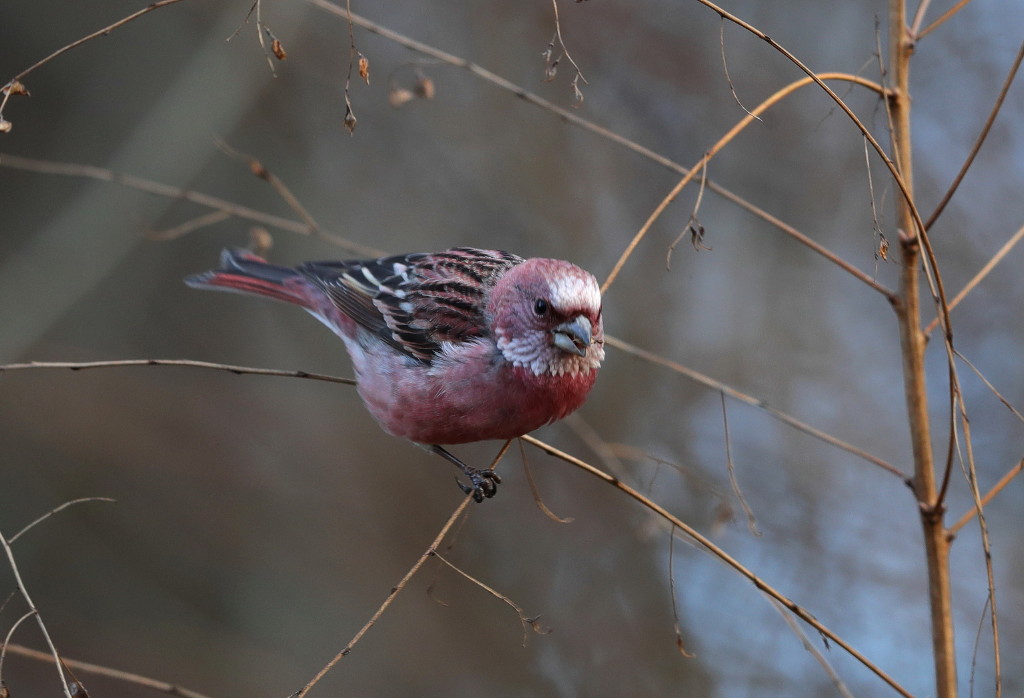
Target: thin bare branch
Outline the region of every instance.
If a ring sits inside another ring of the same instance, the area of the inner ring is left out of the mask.
[[[732,96],[737,105],[747,114],[753,116],[749,110],[743,105],[737,94],[729,72],[725,46],[725,39],[724,35],[725,27],[725,19],[720,17],[720,50],[724,74]],[[754,118],[763,123],[763,120],[756,116]]]
[[[786,612],[785,608],[769,597],[769,600],[793,632],[800,639],[803,646],[814,658],[827,674],[838,692],[844,698],[854,698],[849,690],[826,658],[810,640],[804,631],[792,616]]]
[[[123,671],[92,663],[62,657],[63,664],[80,671],[121,681],[140,687],[149,689],[180,698],[210,698],[206,695],[175,684],[160,681],[141,675]],[[53,661],[53,657],[48,653],[16,644],[9,644],[6,649],[12,654],[40,661]]]
[[[236,150],[226,142],[218,139],[217,144],[225,153],[236,159],[246,162],[252,174],[265,181],[272,187],[308,228],[313,236],[320,237],[323,233],[319,225],[308,211],[280,178],[275,175],[258,160],[254,157]]]
[[[944,23],[950,19],[972,1],[970,0],[959,0],[959,2],[920,32],[913,35],[915,40],[919,40],[929,34]]]
[[[957,351],[956,356],[966,363],[979,378],[997,398],[1000,402],[1012,412],[1020,421],[1024,422],[1024,415],[1011,404],[992,384],[971,361],[966,358],[961,352]]]
[[[407,572],[395,587],[391,589],[384,601],[377,610],[352,638],[347,645],[326,664],[304,687],[292,694],[288,698],[302,698],[339,662],[350,653],[355,646],[372,627],[428,559],[435,555],[442,541],[473,499],[471,494],[467,494],[449,517],[430,545]],[[495,468],[507,452],[513,441],[509,440],[503,446],[491,464],[491,469]]]
[[[1024,471],[1024,458],[1014,466],[981,498],[980,503],[984,507],[1017,476]],[[964,526],[976,517],[978,510],[976,506],[967,512],[952,526],[947,529],[947,536],[951,541]]]
[[[975,275],[949,303],[949,310],[954,309],[995,267],[1012,249],[1017,243],[1024,239],[1024,227],[1021,227]],[[931,334],[940,322],[937,316],[927,326],[924,330],[925,335]]]
[[[57,50],[14,76],[4,87],[7,87],[21,81],[32,72],[56,58],[73,49],[96,38],[108,35],[116,29],[144,15],[161,8],[182,1],[180,0],[157,0],[146,7],[127,16],[118,21],[79,39]],[[11,93],[8,89],[0,90],[3,94],[3,98],[0,102],[0,120],[2,120],[2,114]]]
[[[208,226],[216,224],[228,219],[232,216],[224,211],[216,210],[201,215],[168,229],[156,231],[147,232],[147,238],[156,241],[168,241],[173,240],[196,231]]]
[[[184,359],[139,359],[84,362],[37,362],[0,364],[0,373],[19,370],[49,369],[79,370],[147,366],[175,366],[219,370],[241,375],[246,374],[298,378],[353,385],[357,384],[354,379],[292,370],[267,369]]]
[[[729,427],[728,416],[725,398],[725,392],[720,392],[724,431],[726,463],[729,480],[734,494],[740,503],[746,516],[749,530],[753,535],[758,537],[762,535],[757,526],[756,518],[744,495],[737,479],[731,453],[731,441],[729,433]]]
[[[260,211],[192,190],[187,190],[99,167],[70,163],[47,161],[0,153],[0,166],[41,173],[68,176],[75,176],[110,182],[160,196],[188,201],[209,208],[225,212],[232,216],[303,235],[315,236],[356,254],[368,257],[377,257],[383,254],[380,250],[353,242],[334,234],[323,231],[317,232],[304,223]]]
[[[857,650],[825,626],[811,614],[769,585],[705,536],[659,505],[611,475],[534,437],[528,435],[520,438],[547,453],[583,470],[620,490],[667,522],[674,525],[693,541],[754,584],[756,588],[780,603],[791,612],[853,657],[901,695],[909,698],[911,694],[896,681]]]
[[[8,542],[13,545],[19,537],[26,533],[35,526],[59,512],[69,507],[80,503],[101,501],[114,503],[116,500],[106,497],[86,497],[68,501],[52,509],[48,512],[39,517],[24,527],[8,539]]]
[[[894,466],[883,460],[809,425],[802,421],[770,406],[762,400],[755,398],[683,365],[623,341],[612,336],[605,335],[606,346],[611,346],[650,362],[663,366],[681,374],[707,387],[762,410],[771,416],[807,434],[867,461],[906,481],[907,475]]]
[[[686,650],[682,635],[675,589],[674,564],[674,542],[676,535],[676,526],[670,525],[668,565],[669,586],[674,630],[676,638],[676,646],[681,655],[687,658],[694,658],[696,655]]]
[[[571,82],[574,97],[573,106],[578,107],[582,104],[584,99],[582,91],[578,88],[578,81],[583,80],[584,84],[589,84],[583,75],[578,65],[572,57],[566,46],[562,36],[557,0],[551,0],[553,9],[555,26],[555,36],[561,49],[562,53],[568,60],[576,72],[574,77]],[[548,70],[551,74],[553,79],[554,75],[553,71],[558,59],[549,64]]]
[[[942,213],[958,188],[985,141],[996,118],[999,113],[1024,57],[1024,43],[1023,41],[993,106],[986,120],[967,157],[953,181],[928,219],[925,223],[925,228],[929,230]]]
[[[521,607],[509,598],[458,567],[434,550],[431,555],[468,580],[513,609],[518,616],[522,627],[523,635],[522,646],[526,647],[528,643],[528,634],[530,629],[539,634],[547,634],[551,631],[538,624],[540,616],[528,617]]]
[[[350,95],[351,80],[353,68],[357,61],[357,57],[362,58],[356,47],[350,0],[346,0],[346,5],[347,23],[349,42],[349,60],[344,89],[344,98],[346,109],[343,122],[350,135],[353,135],[357,124],[357,119],[353,111]],[[367,74],[367,84],[368,82],[368,72]]]
[[[909,30],[910,36],[915,37],[919,36],[918,32],[932,0],[921,0],[915,12],[914,19]]]
[[[535,504],[542,513],[555,522],[564,524],[571,523],[575,518],[569,517],[562,518],[555,514],[545,503],[528,462],[526,452],[521,440],[517,440],[518,442],[524,471],[528,485]]]
[[[7,685],[3,680],[3,668],[8,648],[11,644],[10,642],[18,628],[23,622],[35,614],[35,610],[29,610],[13,623],[9,629],[0,648],[0,691]],[[53,660],[52,655],[42,652],[40,652],[44,660],[48,662]],[[4,605],[18,592],[14,590],[5,601]],[[0,604],[0,608],[4,607]],[[3,698],[10,698],[6,696]]]
[[[702,202],[707,182],[707,162],[705,161],[702,170],[699,187],[696,199],[687,224],[677,237],[669,246],[666,253],[666,270],[671,270],[671,258],[674,250],[689,231],[693,247],[697,250],[712,250],[703,244],[705,229],[699,222],[698,215]]]
[[[4,549],[18,589],[27,606],[30,610],[31,614],[35,616],[37,624],[50,650],[49,657],[53,659],[59,676],[62,689],[66,698],[73,698],[60,656],[36,606],[31,597],[23,580],[12,550],[8,540],[0,533],[0,544]]]
[[[994,695],[998,698],[1002,696],[1001,650],[995,581],[988,524],[978,484],[977,470],[974,456],[969,419],[958,378],[954,373],[955,389],[961,424],[964,434],[964,441],[967,458],[966,463],[960,458],[961,467],[973,499],[980,530],[980,536],[988,586],[988,603],[992,636],[994,672]],[[943,502],[946,483],[944,482],[938,501]],[[944,531],[947,547],[950,542],[948,531]]]

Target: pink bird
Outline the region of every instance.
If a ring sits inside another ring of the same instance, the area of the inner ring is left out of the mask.
[[[604,354],[601,292],[594,276],[568,261],[539,258],[525,259],[506,252],[462,247],[434,253],[415,253],[365,261],[306,262],[294,268],[273,265],[245,250],[224,250],[218,269],[186,278],[188,286],[261,295],[299,305],[341,337],[353,361],[359,392],[368,410],[387,433],[414,441],[455,464],[471,481],[457,484],[478,502],[493,496],[500,479],[493,471],[469,467],[440,445],[515,438],[567,416],[582,405],[595,382]]]

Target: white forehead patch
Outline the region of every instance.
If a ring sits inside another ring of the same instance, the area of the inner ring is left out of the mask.
[[[601,307],[601,300],[600,289],[594,277],[586,273],[578,273],[574,274],[561,274],[549,281],[550,301],[556,309],[581,308],[596,311]]]

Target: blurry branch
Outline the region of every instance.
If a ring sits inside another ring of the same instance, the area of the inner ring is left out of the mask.
[[[430,545],[402,578],[397,585],[392,588],[383,602],[369,620],[365,623],[344,648],[329,661],[304,687],[289,696],[289,698],[302,698],[342,659],[349,654],[354,647],[383,614],[427,560],[436,555],[438,549],[445,537],[472,501],[472,494],[467,494],[449,517]],[[502,447],[490,466],[493,470],[507,452],[513,441],[509,440]]]
[[[975,275],[949,303],[950,311],[954,308],[978,285],[1024,236],[1024,227],[1021,227]],[[939,323],[937,316],[927,326],[924,330],[925,335],[931,334]]]
[[[59,49],[16,75],[0,89],[3,94],[3,98],[0,102],[0,122],[3,122],[2,113],[13,90],[7,89],[19,82],[25,77],[40,67],[63,54],[95,38],[108,35],[114,30],[143,15],[166,6],[182,1],[180,0],[159,0],[128,16],[93,33],[79,39]]]
[[[36,369],[58,369],[81,370],[103,368],[150,366],[174,366],[221,370],[240,375],[247,374],[307,379],[352,385],[357,384],[354,379],[294,370],[284,370],[257,368],[185,359],[139,359],[135,360],[120,360],[85,362],[37,362],[0,364],[0,374],[10,371]]]
[[[908,31],[911,37],[917,38],[920,27],[923,22],[925,15],[930,7],[931,0],[920,0],[920,1],[916,10],[913,21]],[[881,63],[882,60],[882,55],[880,50],[878,53],[878,58]]]
[[[606,334],[606,345],[611,346],[650,362],[663,366],[683,375],[711,389],[762,410],[771,416],[796,429],[865,460],[906,481],[907,475],[894,466],[883,460],[807,424],[769,405],[761,400],[746,394],[683,365]]]
[[[706,537],[659,505],[611,475],[530,435],[525,435],[523,440],[549,454],[583,470],[620,490],[660,517],[680,530],[692,540],[752,583],[759,590],[776,601],[813,628],[821,635],[840,647],[886,683],[902,696],[910,697],[910,693],[858,651],[817,620],[814,616],[773,588]]]
[[[151,231],[147,232],[147,238],[156,241],[168,241],[173,240],[196,231],[205,227],[211,226],[228,219],[232,216],[224,211],[215,210],[209,213],[198,216],[171,228],[157,231]]]
[[[615,280],[628,259],[656,221],[698,172],[703,171],[712,158],[760,115],[795,91],[812,83],[823,85],[822,79],[845,80],[866,86],[885,96],[884,90],[876,84],[859,77],[840,73],[826,73],[820,77],[816,75],[798,80],[777,91],[751,111],[713,145],[662,200],[627,246],[602,285],[601,290],[604,294]],[[892,303],[895,293],[822,246],[815,243],[812,248],[827,259],[882,294]],[[830,94],[848,111],[843,102],[829,89]],[[865,135],[877,148],[877,144],[861,125]]]
[[[266,181],[303,222],[312,236],[333,242],[360,255],[368,257],[379,257],[385,255],[383,251],[357,243],[341,239],[326,233],[322,230],[317,222],[285,183],[264,166],[262,162],[254,157],[236,150],[224,141],[218,139],[217,144],[228,156],[245,162],[253,175]]]
[[[959,2],[947,11],[923,30],[912,35],[915,40],[919,40],[937,28],[951,18],[968,4],[972,0],[959,0]]]
[[[1017,476],[1024,470],[1024,458],[1005,474],[980,500],[981,507],[985,506]],[[977,515],[978,511],[977,506],[966,513],[952,526],[947,529],[947,537],[951,540],[957,535],[959,531]]]
[[[29,609],[29,613],[35,617],[41,632],[50,650],[47,660],[53,660],[57,669],[62,689],[66,698],[73,698],[69,686],[68,679],[65,674],[63,663],[59,654],[37,608],[32,600],[24,583],[8,540],[0,532],[0,544],[3,548],[8,559],[9,566],[14,576],[17,588]]]
[[[70,163],[47,161],[0,153],[0,166],[47,174],[82,177],[110,182],[156,195],[174,199],[181,199],[243,219],[252,221],[291,232],[316,237],[361,255],[378,256],[375,250],[327,232],[312,228],[307,224],[290,219],[270,214],[223,200],[209,195],[160,183],[98,167]]]
[[[925,228],[929,230],[941,214],[959,186],[985,141],[994,122],[1003,104],[1024,57],[1024,43],[1022,43],[1016,55],[1015,59],[983,127],[960,170],[933,212],[925,223]]]
[[[539,623],[540,616],[530,617],[526,616],[521,607],[507,597],[481,581],[470,575],[445,558],[435,550],[430,554],[463,577],[512,608],[518,615],[522,627],[523,635],[522,646],[526,648],[528,640],[528,633],[530,629],[539,634],[548,634],[549,630],[542,627]]]
[[[566,122],[619,145],[668,169],[682,175],[689,175],[690,171],[686,167],[608,129],[597,125],[526,90],[522,87],[465,59],[445,52],[412,39],[353,13],[350,18],[355,24],[407,48],[453,66],[461,68],[535,106],[553,113]],[[838,264],[856,277],[883,293],[888,291],[869,277],[852,267],[848,267],[832,253],[790,225],[709,179],[706,186],[712,191],[780,230],[797,241]],[[823,79],[847,80],[872,90],[884,96],[885,92],[878,84],[859,77],[842,73],[825,73],[819,76]],[[345,10],[329,0],[306,0],[307,2],[338,16],[346,17]]]
[[[65,658],[61,658],[64,664],[77,670],[125,682],[140,687],[150,689],[180,698],[209,698],[205,695],[180,686],[139,675],[87,662]],[[9,644],[5,647],[10,654],[20,656],[39,661],[52,661],[53,657],[47,653],[16,644]]]

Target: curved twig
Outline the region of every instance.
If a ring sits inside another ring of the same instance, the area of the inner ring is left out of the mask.
[[[601,289],[604,294],[617,277],[624,265],[654,223],[697,173],[701,172],[715,155],[764,112],[795,91],[812,83],[823,85],[822,79],[845,80],[868,87],[884,95],[884,90],[877,84],[860,77],[842,73],[826,73],[823,77],[814,75],[795,81],[777,91],[752,110],[715,143],[662,200],[628,244],[602,285]],[[895,297],[895,293],[852,265],[818,245],[816,251],[852,275],[881,293],[891,302]],[[827,90],[849,114],[853,114],[833,91]],[[865,135],[878,150],[878,145],[862,125]]]

